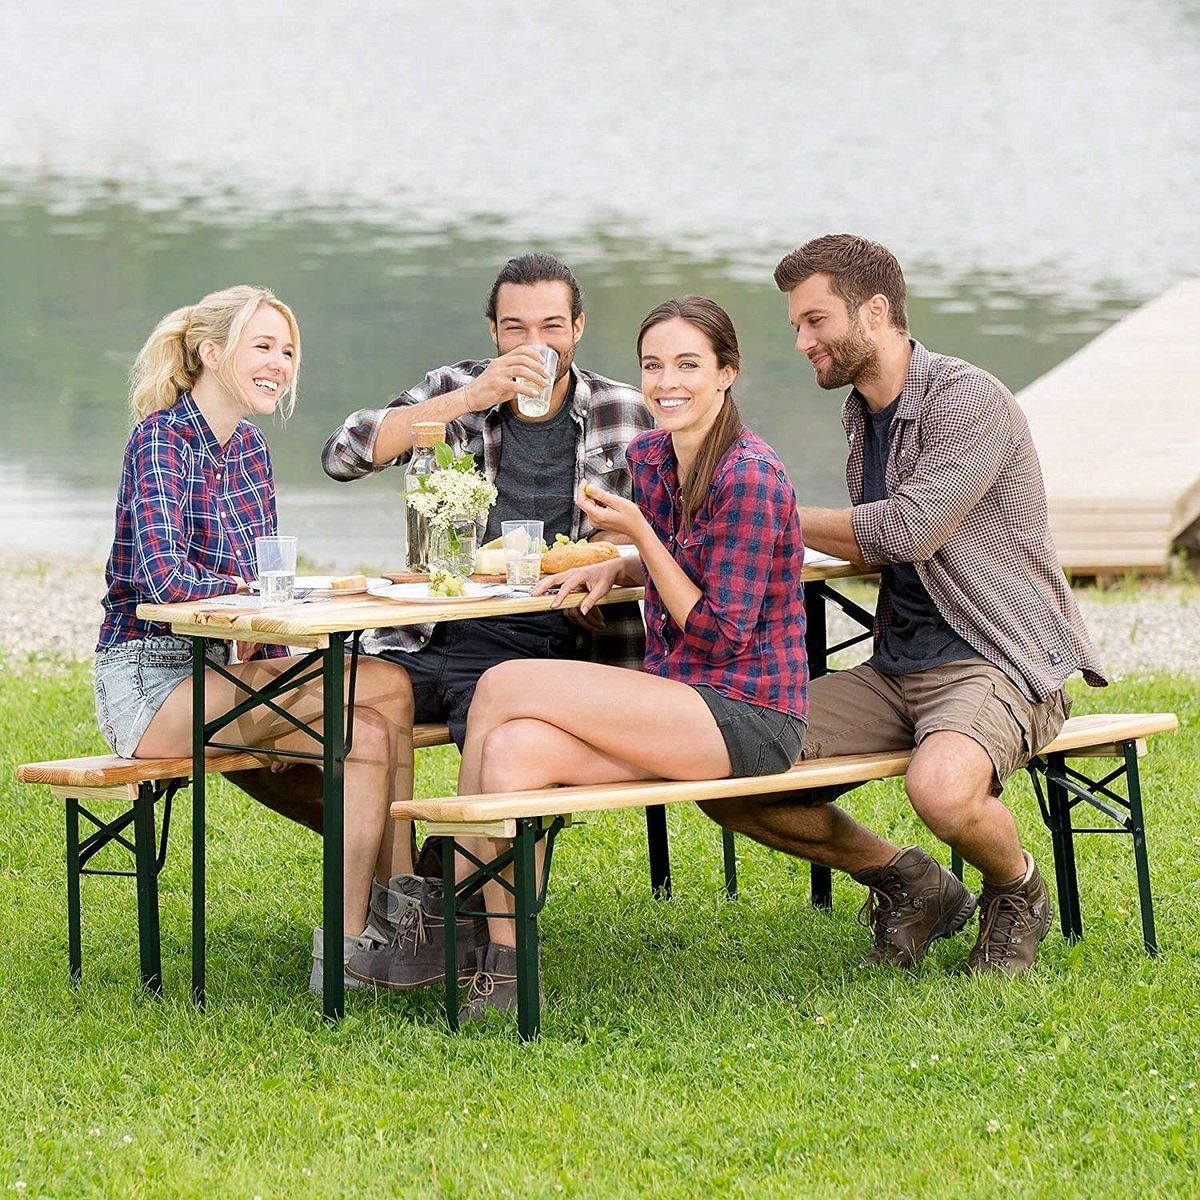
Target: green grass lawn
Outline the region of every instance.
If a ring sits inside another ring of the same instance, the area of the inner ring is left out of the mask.
[[[448,1036],[434,995],[349,996],[347,1019],[329,1029],[306,989],[311,928],[319,918],[320,843],[222,784],[209,791],[209,1011],[188,1005],[189,875],[187,803],[180,806],[161,888],[166,1000],[137,995],[135,905],[131,879],[84,878],[84,983],[67,982],[62,802],[12,783],[16,763],[99,751],[86,666],[44,675],[6,674],[0,704],[0,954],[0,1194],[31,1196],[784,1196],[1195,1196],[1200,1190],[1200,992],[1198,742],[1200,690],[1193,680],[1128,681],[1097,693],[1078,687],[1076,711],[1175,710],[1185,728],[1159,739],[1143,767],[1161,954],[1154,962],[1142,954],[1129,840],[1084,837],[1078,846],[1086,941],[1070,947],[1054,929],[1030,978],[1008,982],[963,976],[969,939],[939,944],[920,974],[855,970],[869,938],[854,919],[863,891],[841,877],[831,915],[807,907],[807,872],[780,856],[741,841],[741,898],[721,899],[719,836],[696,810],[670,812],[676,899],[649,899],[640,814],[600,817],[560,838],[550,901],[541,920],[546,1001],[541,1042],[519,1046],[514,1021],[496,1017]],[[893,782],[860,790],[851,809],[897,841],[930,844]],[[1050,875],[1050,845],[1024,777],[1008,789],[1033,853]],[[420,757],[419,793],[452,791],[456,756],[444,749]]]

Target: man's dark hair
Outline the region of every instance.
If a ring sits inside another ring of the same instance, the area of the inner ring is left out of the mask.
[[[907,331],[906,286],[901,267],[893,254],[881,244],[851,234],[829,234],[810,241],[785,256],[775,269],[774,278],[779,290],[787,293],[817,273],[829,276],[831,290],[843,300],[851,312],[877,293],[888,299],[891,324],[900,331]]]
[[[581,289],[570,268],[556,257],[545,253],[527,253],[508,260],[498,274],[489,294],[485,311],[488,319],[494,323],[496,319],[498,291],[503,284],[529,285],[544,282],[561,282],[568,286],[571,300],[571,319],[576,321],[583,311]]]

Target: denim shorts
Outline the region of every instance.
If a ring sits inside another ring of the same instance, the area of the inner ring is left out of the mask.
[[[126,642],[97,653],[95,657],[94,686],[96,716],[103,737],[114,753],[125,758],[133,757],[138,744],[150,723],[176,686],[191,675],[191,639],[166,635]],[[206,654],[208,658],[223,664],[228,661],[228,645],[210,641]]]
[[[727,749],[731,765],[730,778],[747,777],[778,773],[789,769],[800,758],[805,736],[805,722],[789,714],[725,696],[708,685],[694,685],[694,689],[706,703],[716,721]]]

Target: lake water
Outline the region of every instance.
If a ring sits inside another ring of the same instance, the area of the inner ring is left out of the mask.
[[[909,273],[911,328],[928,346],[975,360],[1018,390],[1135,306],[1200,267],[1200,113],[1200,19],[1196,4],[1091,2],[991,13],[947,2],[877,6],[862,1],[806,12],[775,0],[712,4],[681,19],[634,4],[345,5],[304,15],[283,4],[150,5],[125,1],[96,12],[4,4],[0,64],[0,547],[104,555],[127,426],[124,379],[134,352],[162,313],[229,282],[267,283],[297,309],[306,342],[300,405],[286,428],[270,428],[283,523],[314,567],[389,566],[399,561],[402,523],[398,471],[346,486],[324,479],[317,460],[322,442],[350,409],[383,403],[439,363],[490,351],[481,306],[498,264],[526,248],[552,249],[573,264],[584,288],[589,322],[578,360],[603,374],[636,379],[632,336],[643,313],[668,295],[699,290],[726,305],[739,328],[745,367],[738,391],[749,422],[781,451],[805,501],[837,503],[844,495],[838,396],[820,392],[798,358],[770,272],[776,258],[809,235],[848,228],[889,242]]]

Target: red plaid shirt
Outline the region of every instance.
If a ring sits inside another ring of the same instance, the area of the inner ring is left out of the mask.
[[[170,603],[234,593],[240,582],[257,578],[254,538],[276,533],[275,493],[268,449],[261,430],[242,420],[222,448],[188,391],[181,394],[175,406],[148,416],[135,427],[126,446],[116,506],[115,534],[106,572],[107,590],[97,652],[129,641],[171,632],[167,624],[142,622],[134,614],[140,602]],[[261,653],[269,657],[288,653],[283,647],[263,647]]]
[[[705,683],[724,695],[806,719],[808,671],[804,640],[806,624],[801,576],[804,552],[795,494],[782,462],[766,443],[745,429],[718,464],[706,499],[690,528],[681,530],[680,484],[670,434],[657,430],[639,436],[628,449],[635,500],[674,559],[703,593],[682,629],[675,623],[648,574],[645,587],[646,671],[693,685]]]

